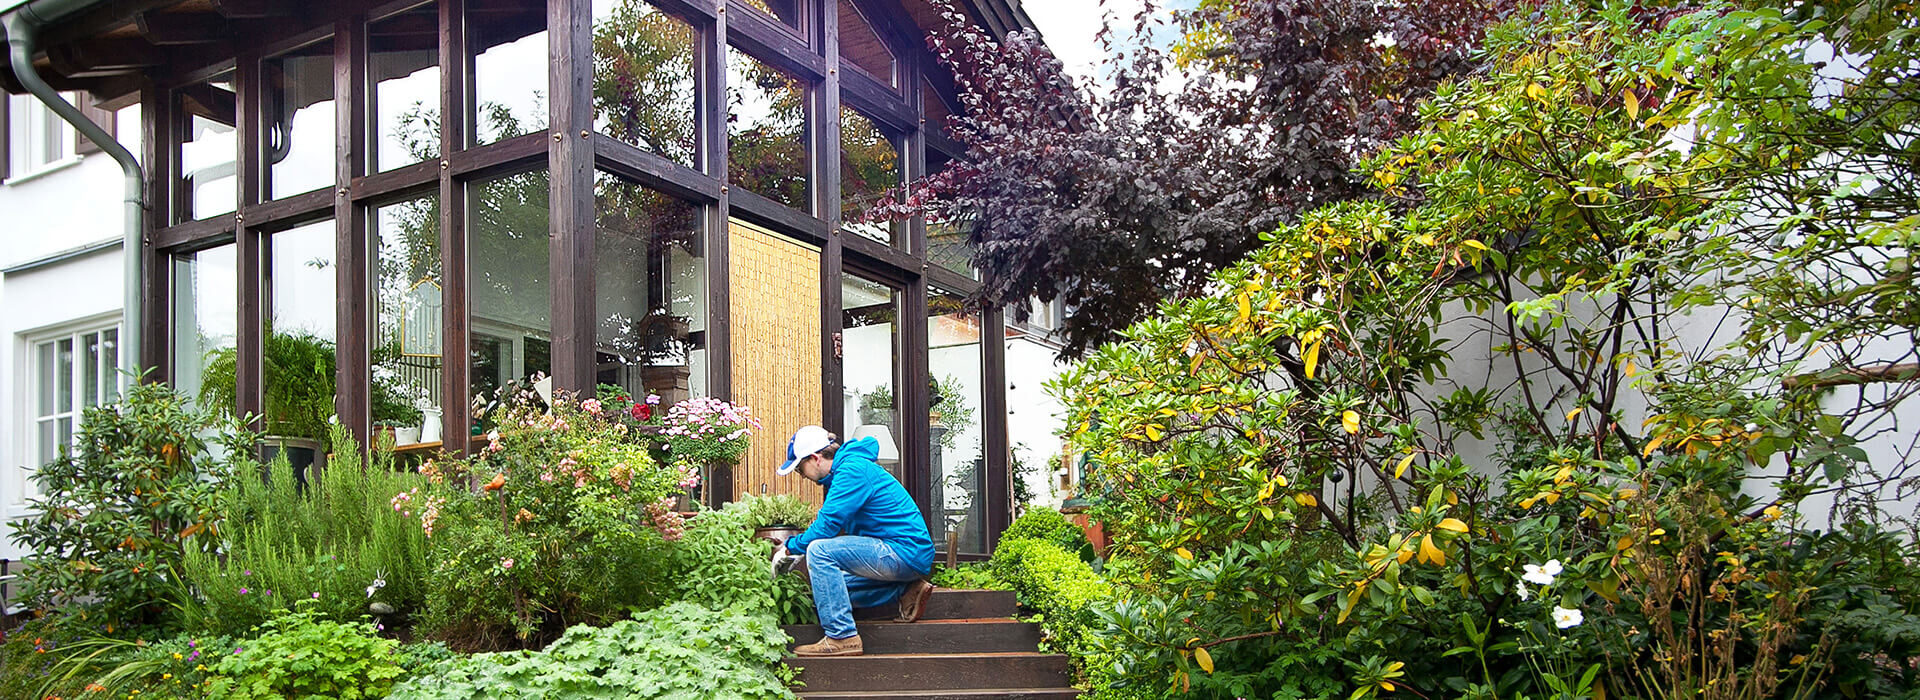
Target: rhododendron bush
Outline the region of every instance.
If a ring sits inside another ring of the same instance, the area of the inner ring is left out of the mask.
[[[666,550],[682,529],[673,503],[682,490],[699,482],[693,465],[666,464],[654,459],[640,429],[621,421],[598,400],[559,396],[547,407],[533,393],[509,388],[499,398],[485,443],[471,459],[427,462],[419,470],[428,482],[425,490],[395,494],[391,506],[405,517],[416,518],[429,537],[435,583],[427,599],[427,627],[456,646],[485,647],[537,644],[578,623],[605,624],[625,617],[629,609],[654,607],[670,592]]]

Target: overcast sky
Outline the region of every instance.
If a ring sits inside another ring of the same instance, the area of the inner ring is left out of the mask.
[[[1098,64],[1106,56],[1095,38],[1101,28],[1103,16],[1112,16],[1120,21],[1120,36],[1124,39],[1130,34],[1134,16],[1142,6],[1142,0],[1057,0],[1028,0],[1020,4],[1040,31],[1048,45],[1063,62],[1069,72],[1078,77],[1100,78],[1095,72]],[[1164,12],[1166,7],[1192,7],[1196,0],[1156,0],[1157,9]]]

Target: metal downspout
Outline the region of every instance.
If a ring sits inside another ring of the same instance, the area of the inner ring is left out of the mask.
[[[120,331],[120,367],[133,370],[142,377],[143,327],[141,323],[142,292],[144,281],[142,229],[146,210],[143,169],[137,159],[120,143],[89,119],[42,80],[32,65],[37,30],[48,23],[97,3],[93,0],[39,0],[6,12],[3,22],[13,73],[29,92],[114,159],[122,169],[125,180],[124,208],[125,216],[122,250],[125,262],[122,327]]]

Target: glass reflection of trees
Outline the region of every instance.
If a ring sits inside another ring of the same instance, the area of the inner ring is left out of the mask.
[[[852,109],[843,108],[841,124],[841,160],[842,214],[846,230],[889,244],[894,243],[894,227],[889,220],[861,221],[868,208],[901,183],[899,152],[894,142],[870,120]]]
[[[694,372],[698,347],[692,335],[705,327],[699,313],[705,291],[700,235],[702,219],[697,206],[602,172],[596,180],[596,210],[598,230],[595,243],[597,343],[600,355],[597,381],[619,385],[640,396],[649,391],[676,400],[705,392],[704,380]]]
[[[606,134],[689,167],[695,167],[695,32],[689,24],[639,0],[595,0],[592,47],[594,59],[593,102],[596,128]]]
[[[728,52],[728,120],[729,178],[731,182],[793,208],[808,212],[808,163],[805,134],[804,87],[800,81],[734,48]]]

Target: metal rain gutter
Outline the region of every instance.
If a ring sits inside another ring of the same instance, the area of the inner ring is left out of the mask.
[[[146,208],[143,167],[123,144],[114,139],[43,81],[32,65],[37,33],[42,27],[95,5],[102,0],[34,0],[8,10],[0,20],[9,50],[12,71],[22,85],[41,102],[114,159],[121,169],[125,179],[124,207],[125,211],[123,252],[125,273],[119,367],[140,370],[144,333],[140,317],[144,282],[142,229]]]

